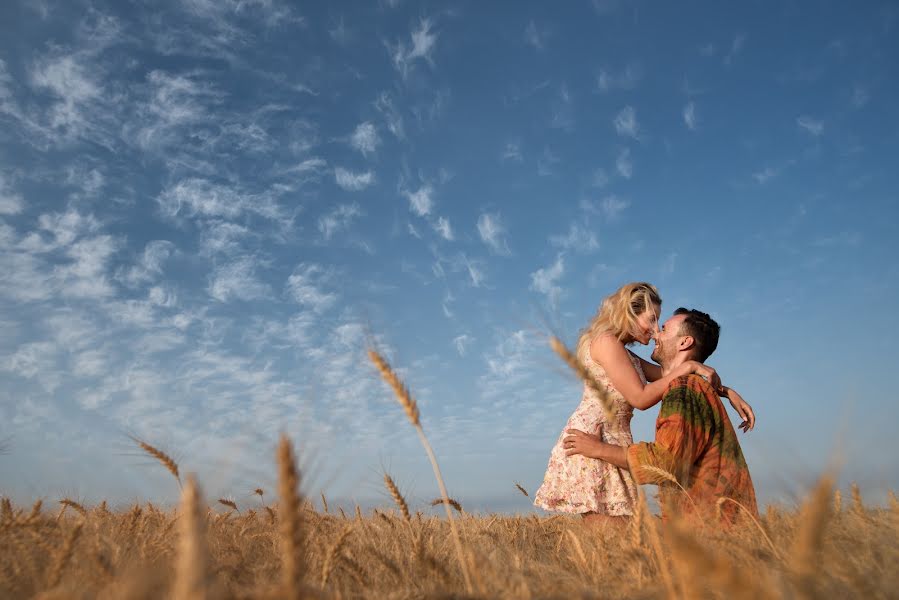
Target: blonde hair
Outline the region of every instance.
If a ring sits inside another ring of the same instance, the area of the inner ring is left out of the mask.
[[[662,300],[656,287],[646,282],[635,282],[624,285],[603,300],[596,314],[586,328],[582,329],[577,348],[577,356],[582,357],[584,352],[587,352],[592,341],[597,335],[608,333],[616,336],[618,340],[625,344],[633,342],[637,318],[654,304],[661,305]]]

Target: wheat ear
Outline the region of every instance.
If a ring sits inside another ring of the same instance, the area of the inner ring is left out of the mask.
[[[370,359],[378,370],[382,377],[392,388],[399,402],[417,433],[431,464],[443,499],[447,517],[468,594],[474,593],[468,563],[452,513],[450,509],[449,498],[434,452],[421,426],[419,410],[416,402],[409,391],[382,356],[371,348],[368,353]]]
[[[70,507],[79,513],[83,517],[87,518],[87,511],[83,505],[71,499],[67,498],[60,499],[58,503],[64,507]]]
[[[461,503],[456,500],[452,498],[436,498],[430,502],[430,506],[435,506],[443,504],[451,507],[455,510],[460,513],[464,513]]]
[[[529,497],[529,493],[527,491],[520,483],[516,482],[514,482],[515,487],[526,497]]]
[[[550,345],[552,348],[585,384],[588,388],[594,392],[600,401],[600,404],[606,415],[610,419],[614,417],[614,411],[613,402],[607,390],[597,382],[587,369],[575,355],[571,353],[565,345],[559,338],[552,336],[550,339]]]
[[[292,445],[286,434],[282,434],[280,440],[277,453],[278,471],[278,490],[279,498],[278,513],[280,521],[281,554],[282,564],[282,581],[284,597],[294,600],[299,600],[302,595],[302,581],[304,573],[303,546],[301,515],[300,477],[295,461]]]
[[[176,479],[180,488],[182,488],[182,483],[177,462],[168,454],[144,441],[134,436],[130,436],[133,441],[145,452],[160,462]]]
[[[207,588],[209,559],[206,543],[206,522],[201,491],[193,475],[189,475],[182,490],[178,526],[179,534],[173,591],[173,599],[178,600],[201,600],[206,598],[208,594]]]
[[[240,512],[237,505],[235,501],[225,498],[220,498],[217,502],[235,511]]]
[[[399,509],[404,519],[407,523],[411,523],[411,517],[407,502],[397,486],[389,474],[385,473],[384,476],[384,482],[395,503]]]

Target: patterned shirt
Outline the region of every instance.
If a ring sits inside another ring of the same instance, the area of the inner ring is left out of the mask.
[[[718,502],[720,498],[728,498],[738,502],[754,515],[758,514],[754,489],[747,466],[734,429],[721,401],[708,382],[696,374],[673,379],[664,395],[656,425],[655,442],[632,444],[627,451],[628,466],[637,484],[661,483],[663,510],[674,509],[689,513],[697,510],[701,517],[710,518],[719,513],[726,523],[733,523],[740,508],[731,501]],[[666,472],[674,476],[689,497],[677,486],[666,481]]]

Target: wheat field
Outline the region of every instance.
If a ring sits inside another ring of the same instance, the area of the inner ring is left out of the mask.
[[[180,505],[165,510],[150,503],[111,510],[105,502],[89,507],[69,499],[18,507],[3,498],[0,519],[0,598],[153,598],[195,599],[208,598],[683,598],[894,598],[899,596],[899,503],[891,491],[888,508],[866,506],[857,485],[844,505],[842,494],[825,475],[801,505],[793,507],[768,506],[759,521],[747,515],[727,530],[674,517],[663,521],[648,511],[643,498],[630,522],[588,526],[574,516],[472,514],[447,494],[436,459],[428,443],[414,398],[382,357],[374,351],[370,357],[400,403],[432,463],[441,494],[433,503],[446,511],[440,518],[423,512],[427,507],[410,506],[389,474],[384,475],[385,488],[394,503],[365,514],[357,507],[351,514],[329,511],[325,497],[320,511],[302,493],[302,478],[290,440],[282,435],[276,454],[278,485],[276,501],[268,502],[265,490],[256,488],[253,505],[239,506],[233,499],[205,499],[200,481],[182,474],[175,460],[143,439],[134,441],[172,474],[181,488]],[[529,493],[521,485],[510,481],[510,493]]]

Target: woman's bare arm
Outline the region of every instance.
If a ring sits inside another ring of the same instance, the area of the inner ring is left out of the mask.
[[[638,357],[641,363],[642,369],[647,380],[650,382],[656,381],[662,377],[662,369],[658,364],[644,360],[644,358]]]
[[[692,360],[682,364],[666,376],[644,385],[629,357],[628,352],[622,343],[612,335],[600,335],[593,340],[590,347],[591,358],[603,367],[610,379],[612,384],[622,395],[629,404],[635,408],[645,410],[657,404],[661,399],[670,382],[678,377],[695,372],[695,364]]]

